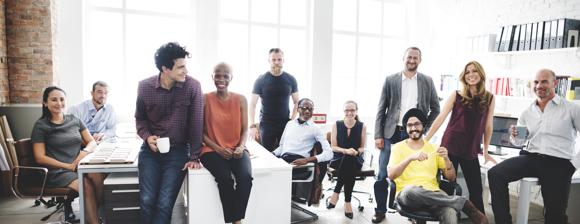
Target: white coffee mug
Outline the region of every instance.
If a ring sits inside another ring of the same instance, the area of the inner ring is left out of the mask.
[[[160,153],[165,153],[169,152],[170,148],[170,141],[169,137],[165,137],[161,138],[158,138],[157,140],[157,144],[156,144],[158,149]]]

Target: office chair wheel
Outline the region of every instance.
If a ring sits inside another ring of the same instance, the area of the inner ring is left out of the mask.
[[[373,198],[370,198],[368,199],[369,203],[373,203]]]
[[[364,210],[364,206],[358,206],[358,210],[361,212]]]
[[[35,200],[34,205],[36,206],[38,206],[42,203],[38,200]]]

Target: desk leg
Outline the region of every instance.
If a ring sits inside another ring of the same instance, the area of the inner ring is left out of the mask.
[[[528,222],[529,209],[530,199],[530,195],[532,184],[532,183],[524,178],[520,182],[520,186],[517,211],[516,218],[516,223],[519,224],[527,224]]]
[[[78,172],[78,176],[79,192],[78,191],[79,197],[79,208],[80,220],[80,224],[84,224],[85,223],[84,210],[84,190],[83,185],[84,187],[83,180],[84,180],[83,175],[84,174],[81,170],[83,169],[78,169],[77,172]]]

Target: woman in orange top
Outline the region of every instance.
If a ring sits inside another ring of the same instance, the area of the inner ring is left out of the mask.
[[[216,87],[217,91],[205,94],[205,101],[204,116],[205,118],[203,139],[204,143],[201,154],[201,162],[210,172],[214,176],[217,183],[223,210],[225,222],[237,224],[245,217],[245,213],[252,186],[251,165],[248,152],[245,146],[247,131],[247,99],[242,95],[228,91],[228,86],[232,78],[230,65],[224,63],[220,63],[214,67],[213,80]],[[235,187],[232,177],[232,173],[235,178]]]

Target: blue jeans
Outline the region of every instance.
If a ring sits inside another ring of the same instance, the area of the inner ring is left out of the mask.
[[[388,186],[386,179],[388,175],[387,172],[387,166],[390,158],[391,150],[391,145],[399,142],[408,138],[408,135],[405,129],[400,130],[398,125],[392,137],[384,139],[384,148],[380,151],[379,162],[379,172],[376,181],[374,185],[374,191],[377,204],[377,208],[375,210],[376,213],[380,213],[384,214],[387,210]],[[393,198],[389,200],[394,200]]]
[[[232,158],[228,160],[225,159],[215,152],[209,152],[201,155],[201,160],[205,168],[207,168],[214,177],[217,183],[220,198],[224,215],[224,222],[229,223],[243,219],[244,219],[248,201],[250,196],[252,185],[251,163],[248,152],[244,152],[243,157],[239,159]],[[236,181],[232,177],[232,173]]]
[[[177,197],[185,176],[186,171],[182,171],[183,166],[189,160],[188,151],[189,146],[183,145],[171,146],[170,151],[164,154],[151,151],[147,144],[143,144],[139,154],[138,165],[139,175],[140,205],[140,223],[166,224],[171,222],[172,211]]]

